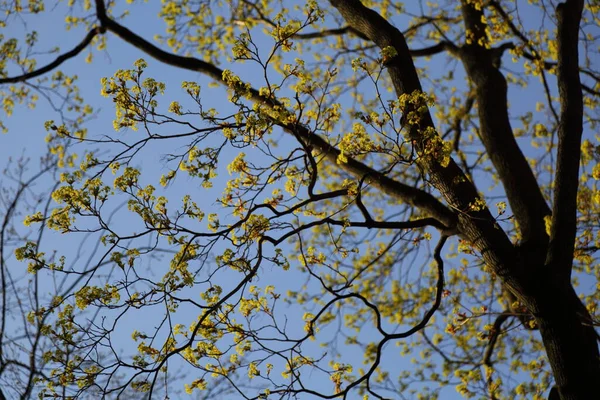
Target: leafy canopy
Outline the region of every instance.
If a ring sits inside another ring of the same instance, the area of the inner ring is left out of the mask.
[[[71,242],[85,234],[96,235],[101,251],[86,263],[69,264],[70,249],[58,263],[33,240],[14,252],[32,274],[65,274],[73,284],[69,292],[48,300],[47,308],[31,313],[28,319],[56,344],[39,356],[47,372],[35,379],[40,396],[105,394],[111,397],[132,389],[155,397],[184,395],[259,398],[365,397],[447,398],[449,388],[468,398],[544,398],[554,380],[536,324],[525,306],[506,290],[478,247],[455,230],[456,216],[492,215],[496,230],[506,232],[513,244],[521,243],[524,231],[507,200],[506,187],[483,140],[476,80],[466,77],[460,48],[471,46],[489,50],[509,86],[508,110],[514,134],[547,202],[552,198],[560,117],[556,83],[558,48],[553,8],[547,1],[465,1],[482,16],[471,29],[458,2],[362,2],[403,32],[423,88],[399,93],[387,71],[401,55],[395,46],[376,46],[325,2],[228,1],[94,2],[3,1],[3,26],[16,26],[21,21],[50,21],[57,32],[62,22],[71,37],[85,37],[73,50],[48,49],[47,40],[31,29],[21,38],[0,35],[0,97],[5,114],[18,118],[21,103],[48,114],[46,142],[60,173],[51,208],[30,214],[24,221],[61,232],[59,243]],[[575,287],[593,318],[598,316],[599,285],[600,141],[597,130],[600,77],[596,43],[600,11],[598,2],[585,2],[580,34],[584,121],[573,272]],[[433,170],[446,171],[456,167],[462,171],[452,184],[474,185],[478,189],[459,210],[448,207]],[[110,47],[115,37],[134,46],[140,59],[128,65]],[[93,83],[81,82],[69,59],[75,57],[97,66]],[[113,132],[106,127],[102,108],[110,108]],[[552,217],[544,217],[546,235],[552,235]],[[152,26],[154,38],[137,36]],[[145,21],[158,12],[158,20],[151,25]],[[113,64],[102,63],[108,53]]]

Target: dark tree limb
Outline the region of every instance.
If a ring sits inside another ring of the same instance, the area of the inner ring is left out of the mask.
[[[365,222],[369,222],[373,221],[373,219],[368,210],[362,201],[362,189],[364,182],[367,177],[368,176],[363,176],[359,182],[357,189],[357,193],[355,201],[357,206],[362,214],[365,220]]]
[[[364,40],[369,40],[362,33],[349,26],[335,29],[328,29],[321,31],[306,33],[296,33],[290,37],[296,39],[309,39],[322,38],[330,36],[338,36],[350,33]],[[435,55],[445,51],[456,52],[457,48],[454,44],[448,41],[443,41],[431,46],[419,49],[411,49],[410,52],[413,57],[423,57]]]
[[[571,274],[577,229],[577,194],[579,179],[580,150],[583,127],[583,102],[578,63],[578,37],[584,2],[580,0],[567,0],[556,7],[558,26],[558,84],[561,106],[558,133],[559,137],[551,233],[546,263],[544,286],[548,286],[544,300],[535,312],[556,382],[555,398],[557,391],[561,400],[574,400],[597,397],[598,393],[600,370],[600,356],[593,321],[588,311],[578,298],[571,285]]]
[[[581,154],[581,142],[583,130],[583,99],[579,73],[578,34],[583,7],[583,1],[569,1],[559,4],[556,10],[558,22],[558,72],[557,77],[560,100],[560,120],[558,130],[558,141],[557,166],[554,183],[554,193],[550,239],[547,262],[552,268],[554,272],[563,275],[570,280],[577,229],[577,195],[579,180],[579,166]]]
[[[411,56],[416,57],[425,57],[434,55],[442,52],[447,51],[453,54],[457,54],[458,49],[452,42],[446,41],[442,41],[438,43],[429,47],[418,49],[411,49],[410,52]]]
[[[548,398],[548,400],[561,400],[560,397],[560,395],[557,387],[555,386],[553,386],[550,391]]]
[[[496,62],[493,52],[485,47],[488,40],[482,10],[477,10],[471,2],[463,0],[462,9],[468,40],[461,50],[461,58],[469,77],[475,86],[477,99],[482,141],[503,185],[513,212],[520,228],[523,242],[537,251],[536,258],[538,262],[543,262],[547,240],[545,229],[544,217],[550,214],[550,210],[544,198],[531,168],[515,139],[509,119],[507,103],[507,83]]]
[[[42,75],[55,69],[67,60],[76,56],[84,50],[98,34],[104,33],[104,29],[100,27],[96,27],[91,30],[88,33],[80,43],[68,52],[60,55],[52,62],[36,70],[16,76],[4,78],[0,78],[0,84],[4,84],[24,82],[28,80]]]
[[[340,164],[341,168],[355,176],[360,177],[367,175],[370,183],[382,191],[424,211],[438,220],[449,229],[453,230],[456,224],[456,214],[433,196],[427,192],[394,180],[383,174],[354,159],[349,158],[347,163]],[[180,56],[164,51],[107,16],[102,0],[96,0],[97,16],[104,28],[154,58],[166,64],[189,70],[200,72],[220,83],[224,83],[222,76],[223,70],[210,63],[191,57]],[[341,151],[300,124],[273,122],[298,137],[308,145],[320,151],[330,162],[336,163]],[[250,88],[250,100],[263,104],[279,107],[283,106],[276,100],[262,96],[256,89]]]
[[[438,229],[442,235],[447,237],[454,232],[450,232],[434,218],[425,218],[409,221],[377,221],[373,220],[364,222],[360,221],[347,221],[337,220],[330,218],[324,218],[300,226],[288,232],[277,238],[273,238],[269,236],[264,236],[264,240],[276,246],[284,242],[291,237],[314,227],[324,225],[330,225],[344,227],[348,226],[352,227],[372,229],[392,229],[397,230],[425,228],[423,227],[431,226]]]
[[[482,362],[483,364],[491,367],[493,365],[492,358],[495,347],[501,332],[502,325],[508,318],[511,314],[506,312],[497,316],[490,333],[488,344],[485,351]]]
[[[507,285],[517,292],[524,293],[513,246],[503,230],[497,228],[494,218],[486,207],[474,210],[471,205],[480,198],[474,186],[452,158],[447,166],[440,165],[438,160],[422,160],[423,166],[430,176],[431,181],[444,197],[452,208],[459,212],[459,233],[472,243],[481,253],[486,262]],[[415,92],[422,92],[420,81],[405,39],[402,33],[376,12],[366,7],[358,0],[330,0],[331,4],[337,9],[349,25],[360,31],[380,48],[393,47],[397,54],[386,63],[387,70],[398,96]],[[427,143],[421,132],[429,128],[435,129],[431,116],[428,111],[421,115],[420,124],[411,126],[409,134],[420,152]]]
[[[589,94],[600,97],[600,91],[598,91],[582,83],[581,85],[582,89],[583,90],[587,92]]]
[[[297,33],[292,36],[293,39],[302,39],[304,40],[309,39],[322,38],[330,36],[338,36],[346,34],[351,33],[363,39],[366,39],[358,32],[357,32],[350,27],[346,25],[345,27],[333,29],[328,29],[320,31],[315,32],[301,33]]]

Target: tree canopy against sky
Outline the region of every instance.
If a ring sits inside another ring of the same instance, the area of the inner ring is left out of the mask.
[[[3,14],[0,50],[0,97],[5,115],[3,143],[26,142],[31,155],[44,141],[28,130],[46,130],[46,149],[39,173],[28,173],[25,161],[8,165],[15,191],[5,191],[2,242],[2,324],[0,328],[0,379],[4,398],[54,397],[225,398],[448,398],[452,395],[491,399],[540,398],[591,399],[600,391],[598,346],[600,166],[600,137],[596,134],[600,85],[598,46],[600,4],[596,1],[509,1],[371,2],[355,0],[298,3],[283,1],[33,1],[0,1]],[[10,228],[26,212],[25,228]],[[27,268],[29,276],[15,280],[15,272]],[[51,202],[42,202],[44,190],[52,191]],[[45,176],[47,186],[31,186]]]

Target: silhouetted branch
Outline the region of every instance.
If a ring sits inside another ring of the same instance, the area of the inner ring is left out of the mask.
[[[583,131],[583,101],[578,64],[579,60],[578,41],[579,28],[583,9],[583,1],[568,1],[559,5],[556,10],[558,22],[558,72],[557,77],[561,108],[558,136],[557,166],[554,183],[555,188],[552,215],[552,222],[547,262],[555,271],[570,279],[577,229],[577,197],[579,181],[579,167],[581,155],[581,143]]]
[[[434,259],[436,263],[438,276],[436,286],[436,294],[434,303],[430,309],[425,314],[422,320],[412,328],[405,332],[386,336],[386,339],[398,339],[405,338],[424,328],[440,306],[444,287],[444,263],[441,255],[441,251],[448,238],[448,237],[442,234],[434,250]]]
[[[497,341],[501,332],[502,325],[508,318],[512,314],[508,313],[503,313],[498,315],[494,323],[490,332],[489,340],[484,354],[482,363],[485,365],[490,366],[493,364],[491,360]]]
[[[82,41],[70,51],[59,56],[52,62],[43,67],[33,71],[17,76],[4,78],[0,78],[0,84],[24,82],[29,79],[42,75],[58,67],[65,61],[78,55],[98,34],[104,33],[104,28],[100,27],[96,27],[91,30],[88,33]]]
[[[508,86],[505,78],[501,72],[493,50],[489,50],[482,46],[490,40],[487,34],[488,28],[483,12],[470,2],[462,0],[462,11],[466,28],[472,35],[470,44],[461,47],[461,58],[466,71],[475,88],[482,141],[506,192],[508,200],[519,226],[523,242],[536,243],[531,246],[539,249],[539,259],[543,258],[547,236],[545,231],[544,216],[549,215],[550,210],[543,196],[531,167],[520,148],[514,136],[507,107]],[[524,187],[528,187],[528,193],[522,192]],[[504,44],[503,50],[511,46]]]
[[[389,195],[400,198],[407,203],[425,211],[438,220],[449,229],[455,227],[457,219],[456,214],[429,193],[394,180],[383,174],[352,158],[348,158],[348,162],[339,164],[342,169],[356,176],[369,176],[369,183],[380,189]],[[103,27],[152,57],[166,64],[189,70],[200,72],[214,79],[219,83],[223,83],[223,70],[210,63],[195,58],[176,55],[162,50],[110,18],[106,15],[103,0],[96,0],[97,12],[98,17]],[[293,132],[304,141],[325,155],[328,160],[336,163],[341,152],[318,135],[311,132],[304,126],[298,124],[273,121],[289,132]],[[278,101],[261,95],[255,88],[249,90],[251,100],[263,104],[269,104],[273,106],[283,107]]]

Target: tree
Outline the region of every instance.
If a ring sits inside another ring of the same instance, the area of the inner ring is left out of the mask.
[[[162,2],[159,14],[167,29],[152,42],[133,29],[147,4],[124,5],[98,0],[52,7],[40,1],[5,3],[6,23],[47,17],[67,7],[66,27],[74,32],[88,31],[79,45],[51,60],[37,49],[38,33],[28,30],[22,40],[2,38],[3,110],[10,115],[18,102],[60,99],[67,105],[60,123],[46,121],[47,139],[62,171],[50,214],[35,212],[24,220],[57,230],[70,243],[82,233],[99,235],[101,254],[83,265],[59,266],[29,242],[15,253],[34,273],[50,269],[74,282],[71,292],[52,298],[52,318],[32,323],[57,346],[43,353],[52,370],[38,382],[39,396],[118,395],[132,389],[154,399],[185,388],[188,393],[255,398],[404,398],[436,398],[447,387],[455,387],[462,396],[488,398],[546,398],[549,388],[562,399],[591,399],[599,390],[600,364],[597,335],[600,147],[592,132],[597,128],[600,76],[595,38],[600,4],[594,1],[568,0],[564,2],[491,0],[408,4],[346,0],[290,5],[279,2],[184,0]],[[115,103],[114,133],[107,134],[77,86],[77,77],[60,70],[86,51],[93,66],[96,51],[110,51],[109,36],[134,46],[144,57],[101,79],[101,94]],[[186,77],[178,93],[152,72],[158,63]],[[412,368],[398,362],[404,356],[414,357]],[[77,358],[60,347],[67,343],[77,351]]]

